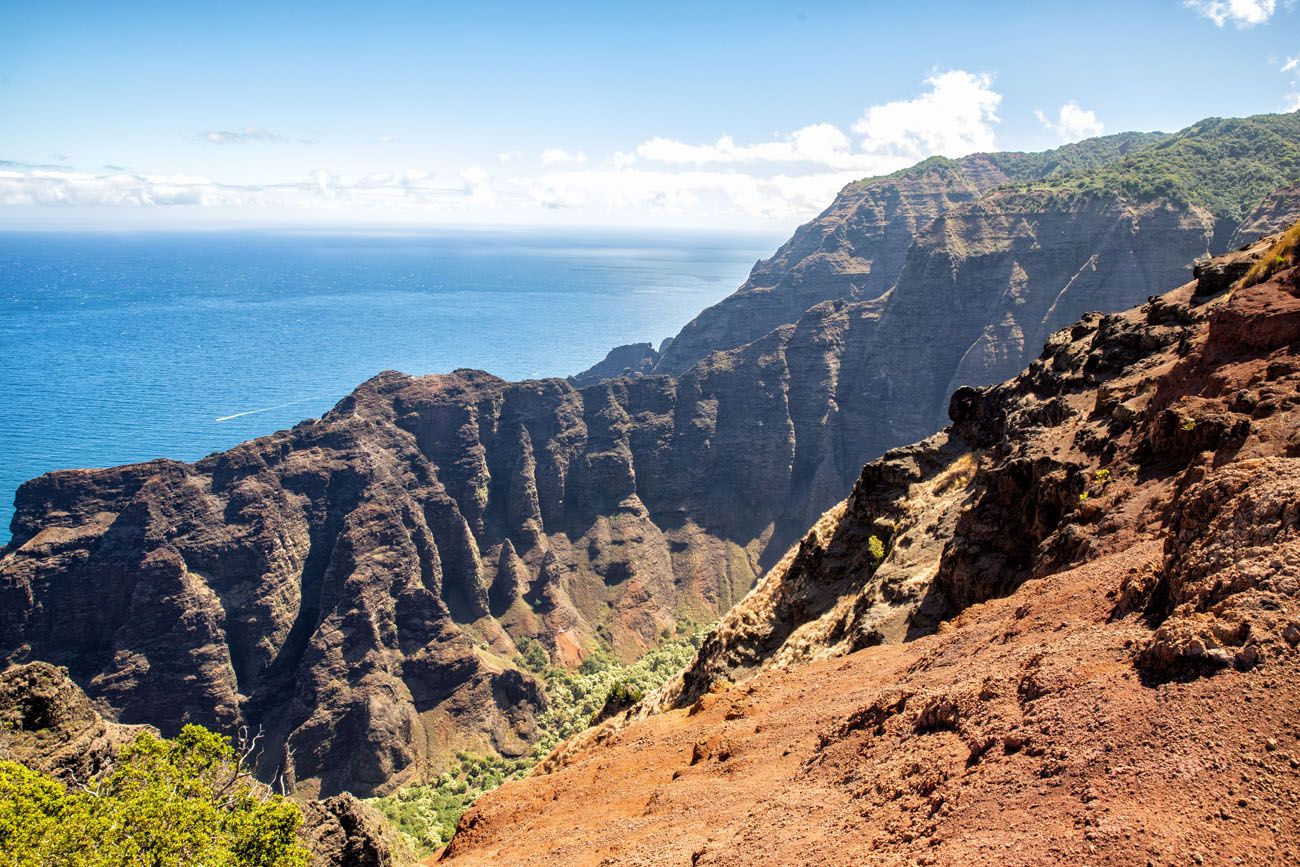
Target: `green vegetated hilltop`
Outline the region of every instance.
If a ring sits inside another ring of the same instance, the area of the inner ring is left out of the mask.
[[[1174,134],[1129,132],[1094,138],[1042,152],[997,152],[980,154],[1014,181],[997,190],[1119,194],[1138,202],[1147,202],[1163,198],[1179,204],[1201,206],[1222,220],[1239,221],[1269,193],[1300,179],[1300,111],[1284,114],[1265,114],[1242,118],[1206,118]],[[943,157],[933,157],[889,176],[908,177],[961,169],[958,161]]]
[[[1201,206],[1223,221],[1239,221],[1269,193],[1300,179],[1300,112],[1236,118],[1208,118],[1177,133],[1147,143],[1120,158],[1096,166],[1050,175],[1046,180],[1026,182],[1019,189],[1090,193],[1117,193],[1136,201],[1146,202],[1163,198],[1179,204]]]

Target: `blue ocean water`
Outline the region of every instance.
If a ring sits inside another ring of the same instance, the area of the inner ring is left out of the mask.
[[[491,231],[363,235],[311,233],[0,233],[0,387],[5,407],[0,429],[0,541],[7,540],[14,494],[20,482],[55,468],[106,466],[164,456],[190,460],[323,413],[359,383],[385,368],[420,374],[474,366],[510,379],[572,374],[592,365],[613,345],[669,337],[695,314],[739,286],[756,259],[772,252],[779,238],[744,235]]]

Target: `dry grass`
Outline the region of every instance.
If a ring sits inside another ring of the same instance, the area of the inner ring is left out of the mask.
[[[1300,223],[1297,223],[1283,233],[1262,259],[1253,266],[1244,278],[1244,286],[1251,286],[1267,280],[1277,272],[1296,264],[1300,256]]]

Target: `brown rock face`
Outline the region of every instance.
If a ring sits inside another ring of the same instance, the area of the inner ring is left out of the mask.
[[[132,741],[139,732],[148,730],[147,726],[126,726],[105,721],[86,696],[68,677],[65,672],[45,662],[7,668],[0,676],[0,756],[53,776],[67,783],[85,782],[109,765],[119,749]]]
[[[456,864],[973,864],[1292,863],[1300,851],[1300,739],[1293,713],[1300,696],[1300,313],[1300,267],[1204,300],[1192,283],[1120,315],[1090,315],[1054,335],[1025,373],[996,387],[960,389],[951,399],[952,428],[868,464],[848,499],[830,511],[714,630],[683,675],[642,704],[565,743],[533,775],[486,795],[465,815],[444,859]]]
[[[321,801],[315,800],[302,803],[304,821],[299,830],[299,836],[312,854],[312,867],[392,867],[396,862],[393,852],[395,834],[386,824],[384,818],[347,792]]]

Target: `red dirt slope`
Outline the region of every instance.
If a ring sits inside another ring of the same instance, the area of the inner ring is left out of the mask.
[[[455,864],[728,865],[763,864],[1300,864],[1300,461],[1300,285],[1293,269],[1205,302],[1188,286],[1118,317],[1093,318],[1054,338],[1038,363],[1015,381],[961,397],[951,438],[966,438],[980,467],[960,496],[962,516],[933,531],[947,537],[939,565],[924,559],[933,591],[906,599],[913,627],[933,634],[820,660],[806,623],[864,605],[807,604],[810,583],[835,580],[836,539],[859,539],[843,523],[870,517],[865,480],[842,509],[831,543],[810,537],[784,573],[771,575],[724,625],[680,693],[689,702],[708,681],[715,686],[687,708],[609,722],[558,751],[542,772],[485,796],[465,817],[444,858]],[[1052,503],[1070,503],[1059,519],[1039,502],[1025,509],[1005,482],[1011,468],[1029,466],[1055,486]],[[842,585],[877,607],[888,598],[866,573]],[[1018,579],[999,586],[1000,564],[1016,564]],[[756,621],[775,616],[795,619],[778,630]],[[1029,561],[1014,546],[1031,537]],[[827,641],[822,656],[845,648]]]

